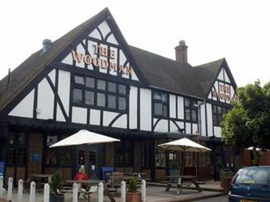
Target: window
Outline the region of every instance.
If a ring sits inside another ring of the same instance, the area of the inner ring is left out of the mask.
[[[73,82],[72,97],[73,104],[85,107],[91,107],[106,108],[113,111],[127,111],[127,86],[122,84],[118,84],[114,82],[102,80],[103,79],[97,79],[90,77],[86,77],[75,75],[74,74],[72,82]]]
[[[155,143],[155,149],[156,147],[155,156],[155,166],[158,167],[165,167],[165,150],[163,148],[159,147],[158,146],[158,145],[163,143],[163,141],[161,140],[156,140]]]
[[[193,122],[198,122],[198,101],[193,99],[187,98],[185,98],[185,120]]]
[[[164,93],[158,92],[153,92],[153,106],[154,114],[155,116],[168,117],[168,95]]]
[[[6,160],[7,166],[14,166],[21,167],[25,167],[26,163],[26,156],[27,158],[26,149],[26,134],[24,133],[10,133],[9,136],[9,147],[8,145]]]
[[[229,109],[221,106],[216,105],[212,105],[213,115],[213,125],[216,126],[220,126],[221,122],[223,119],[223,114],[224,116],[227,112],[228,114]]]
[[[124,141],[126,142],[122,142],[116,143],[115,148],[115,166],[122,167],[132,167],[133,165],[133,143],[129,141]]]

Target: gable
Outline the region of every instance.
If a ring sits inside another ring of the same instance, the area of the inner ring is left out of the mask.
[[[233,78],[231,78],[228,68],[223,65],[219,72],[217,77],[213,85],[212,86],[211,90],[208,95],[208,99],[210,99],[214,101],[218,101],[220,102],[229,104],[235,99],[236,93],[235,88],[236,90],[236,87]]]
[[[124,41],[117,33],[117,27],[111,23],[111,20],[106,19],[89,31],[87,31],[77,38],[82,38],[76,44],[76,45],[68,47],[67,54],[63,55],[59,61],[60,65],[69,69],[73,68],[78,70],[78,68],[82,69],[89,74],[102,74],[102,76],[106,75],[112,77],[117,77],[117,79],[122,79],[126,81],[131,80],[131,81],[140,82],[139,73],[135,63],[128,52],[127,46]]]

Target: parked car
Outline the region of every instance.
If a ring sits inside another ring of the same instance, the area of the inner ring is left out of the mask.
[[[254,166],[250,167],[246,167],[241,169],[236,173],[232,179],[228,196],[229,201],[232,202],[270,202],[270,166]]]

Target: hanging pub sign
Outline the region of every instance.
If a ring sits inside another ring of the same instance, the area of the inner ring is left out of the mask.
[[[132,73],[132,67],[123,65],[119,65],[119,67],[117,67],[117,65],[115,62],[109,61],[106,59],[102,59],[98,57],[94,57],[89,54],[86,54],[80,53],[76,51],[72,51],[72,56],[74,61],[78,63],[84,62],[86,65],[92,65],[97,68],[108,69],[111,71],[118,72],[122,74],[131,75]],[[114,60],[115,58],[115,54],[114,50],[109,50],[108,48],[96,45],[93,45],[92,47],[95,55],[100,56]]]

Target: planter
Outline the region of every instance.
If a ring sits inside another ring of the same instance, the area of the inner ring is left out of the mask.
[[[126,195],[126,201],[129,202],[141,202],[141,192],[127,192]]]
[[[50,194],[50,202],[64,202],[65,200],[64,195],[60,195]]]

